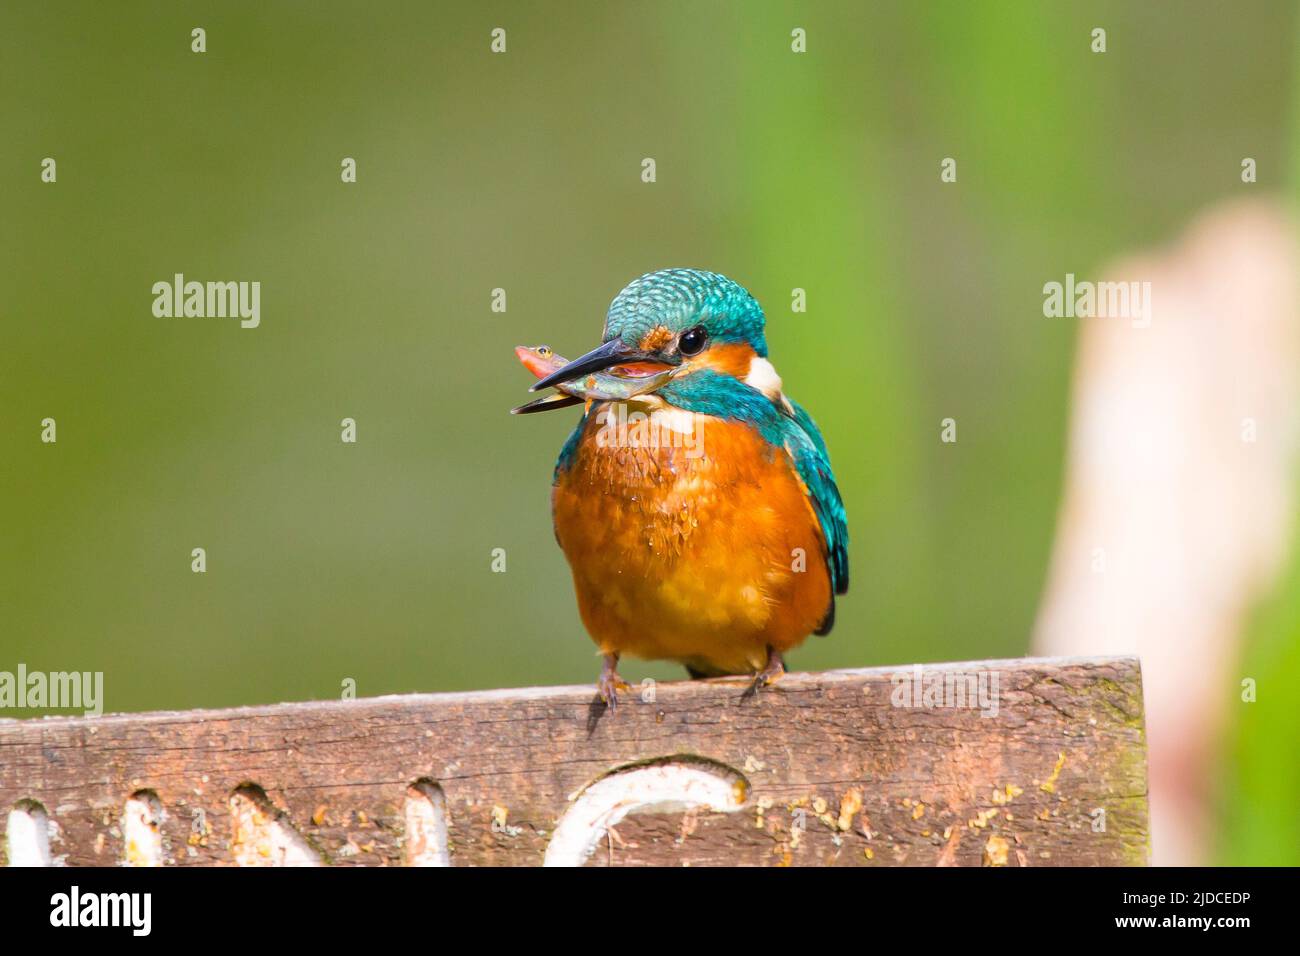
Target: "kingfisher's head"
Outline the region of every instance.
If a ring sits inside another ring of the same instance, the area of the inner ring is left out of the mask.
[[[533,391],[605,370],[629,381],[631,394],[649,394],[672,380],[705,369],[744,380],[774,377],[766,360],[765,319],[759,303],[740,285],[722,275],[693,269],[665,269],[636,278],[613,299],[608,311],[601,345],[533,384]]]

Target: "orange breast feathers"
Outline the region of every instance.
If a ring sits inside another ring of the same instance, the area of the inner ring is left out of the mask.
[[[748,673],[763,667],[769,645],[782,652],[798,644],[819,625],[831,602],[831,589],[820,525],[786,452],[768,445],[751,426],[673,409],[621,402],[595,408],[568,468],[560,472],[552,495],[556,536],[571,565],[582,620],[602,652],[674,660],[707,672]]]

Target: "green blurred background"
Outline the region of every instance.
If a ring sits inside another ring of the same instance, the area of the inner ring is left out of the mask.
[[[575,415],[511,418],[530,381],[510,348],[542,341],[571,356],[596,343],[609,299],[635,275],[678,264],[722,271],[746,285],[767,308],[771,351],[789,392],[813,412],[827,437],[851,520],[853,583],[832,635],[791,655],[796,669],[1022,655],[1027,649],[1059,507],[1074,321],[1041,318],[1043,281],[1097,270],[1116,254],[1169,239],[1205,204],[1240,193],[1239,157],[1256,157],[1264,191],[1288,184],[1296,23],[1293,3],[713,3],[5,3],[0,6],[0,319],[0,536],[0,669],[104,670],[107,711],[205,707],[336,696],[349,677],[360,695],[591,681],[597,668],[549,522],[550,469]],[[1223,860],[1272,863],[1300,857],[1295,814],[1297,708],[1264,694],[1231,749]],[[261,280],[262,327],[243,331],[232,320],[153,318],[151,285],[178,272],[197,280]],[[1261,616],[1252,665],[1279,687],[1300,680],[1294,637],[1300,606],[1283,601]],[[677,667],[629,663],[626,676],[679,677]],[[960,420],[957,446],[937,441],[941,418]],[[958,185],[939,184],[939,161],[958,158]],[[58,445],[38,442],[43,417],[58,419]],[[489,53],[489,31],[507,28],[508,53]],[[341,418],[358,420],[358,444],[339,442]],[[1108,29],[1108,53],[1089,52],[1092,27]],[[341,158],[357,158],[358,183],[340,183]],[[39,182],[43,157],[58,160],[58,184]],[[790,53],[792,27],[806,28],[809,53]],[[207,548],[208,573],[191,573],[190,550]],[[508,573],[490,573],[491,549],[506,548]],[[807,289],[808,312],[791,313],[791,288]],[[207,53],[189,51],[194,26],[207,29]],[[489,311],[493,288],[507,289],[508,312]],[[657,183],[640,182],[642,158],[657,160]]]

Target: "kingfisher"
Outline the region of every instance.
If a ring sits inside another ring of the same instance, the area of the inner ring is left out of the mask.
[[[768,358],[764,312],[749,291],[722,274],[676,267],[649,273],[632,281],[614,298],[607,312],[601,345],[569,362],[544,346],[516,349],[520,359],[538,378],[531,391],[554,387],[555,393],[513,410],[526,413],[583,404],[583,414],[561,449],[554,471],[551,501],[555,537],[569,563],[582,622],[603,657],[597,694],[610,709],[626,687],[616,671],[622,655],[682,663],[692,678],[752,674],[754,692],[785,674],[784,654],[813,634],[829,634],[835,618],[835,598],[848,590],[847,519],[824,439],[810,415],[783,391],[782,381]]]

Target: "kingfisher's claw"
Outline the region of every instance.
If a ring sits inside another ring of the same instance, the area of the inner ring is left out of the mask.
[[[619,676],[616,669],[619,655],[613,654],[606,654],[604,660],[600,676],[597,682],[597,689],[600,700],[612,711],[616,709],[618,704],[617,693],[621,690],[630,690],[630,685]]]
[[[763,669],[756,674],[753,683],[743,696],[747,698],[755,696],[762,688],[770,686],[784,676],[786,672],[784,661],[780,653],[769,646],[767,662]]]

